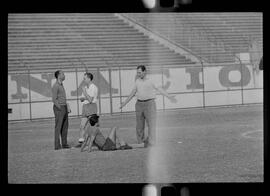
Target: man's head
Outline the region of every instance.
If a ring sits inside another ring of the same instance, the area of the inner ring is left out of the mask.
[[[59,78],[62,82],[63,81],[65,80],[65,76],[63,71],[61,70],[57,70],[55,73],[55,77],[58,81]]]
[[[146,69],[144,65],[139,65],[137,68],[137,76],[141,79],[143,79],[145,77],[146,73]]]
[[[91,73],[87,72],[84,74],[84,80],[87,84],[91,84],[90,83],[93,79],[93,75]]]
[[[90,125],[93,126],[98,126],[99,124],[99,116],[95,114],[93,116],[92,114],[90,118],[89,119]]]

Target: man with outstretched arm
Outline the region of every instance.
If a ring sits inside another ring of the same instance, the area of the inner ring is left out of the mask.
[[[176,103],[177,101],[174,95],[170,95],[164,90],[160,87],[157,87],[146,74],[146,68],[143,64],[137,67],[137,75],[134,87],[129,96],[121,105],[119,109],[123,108],[136,94],[137,100],[135,107],[136,113],[136,131],[137,139],[138,143],[144,143],[145,148],[146,147],[155,145],[156,139],[156,105],[155,101],[156,95],[156,91],[160,92],[163,95],[168,98],[171,102]],[[146,122],[148,126],[148,136],[146,139],[144,135],[145,123]]]

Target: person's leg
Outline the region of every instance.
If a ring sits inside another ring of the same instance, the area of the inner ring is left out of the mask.
[[[81,151],[82,152],[85,147],[89,144],[90,140],[90,136],[87,135],[83,143],[82,142]],[[89,142],[88,143],[88,141],[89,141]]]
[[[54,147],[55,149],[59,149],[61,148],[60,139],[60,133],[62,125],[63,117],[61,114],[61,109],[60,109],[55,106],[53,106],[53,108],[55,116],[55,130],[54,143]]]
[[[68,130],[69,123],[68,122],[68,115],[67,106],[63,106],[63,116],[64,114],[63,120],[61,132],[61,138],[62,146],[68,146],[67,140]]]
[[[148,125],[148,136],[149,140],[148,140],[150,145],[154,145],[156,142],[156,104],[154,100],[150,100],[152,101],[148,101],[146,106],[145,113],[146,121]]]
[[[119,143],[121,147],[122,146],[127,145],[127,144],[123,139],[122,137],[117,134],[116,133],[116,138],[118,145]]]
[[[81,146],[79,145],[84,141],[84,137],[87,124],[88,126],[89,124],[87,116],[94,115],[92,114],[97,114],[97,104],[95,103],[91,103],[93,104],[83,104],[82,109],[82,115],[80,127],[80,134],[79,143],[81,143],[77,146]]]
[[[117,144],[120,144],[115,147],[120,150],[125,150],[132,149],[133,147],[127,144],[124,140],[117,132],[118,128],[115,132]],[[143,145],[143,143],[139,144],[136,145]]]
[[[110,132],[108,136],[108,139],[109,137],[112,141],[113,142],[116,144],[116,130],[119,128],[117,127],[113,127]]]
[[[88,140],[87,139],[88,152],[90,152],[91,148],[92,146],[93,148],[93,143],[91,147],[90,145],[90,140],[91,140],[90,136],[87,136]]]
[[[105,141],[104,145],[102,145],[101,149],[104,151],[112,150],[116,150],[116,131],[117,127],[113,127],[110,132],[107,138],[105,139],[104,137]]]
[[[119,146],[123,146],[127,144],[123,139],[118,133],[119,128],[117,126],[115,129],[115,143],[121,145]]]
[[[145,117],[143,111],[143,103],[141,103],[137,101],[135,106],[136,112],[136,134],[138,143],[143,143],[144,141],[144,135],[145,121]]]
[[[120,129],[117,127],[113,127],[111,130],[109,135],[108,138],[110,138],[115,145],[116,149],[124,150],[131,149],[133,148],[127,144],[123,139],[122,136],[121,138],[117,132]]]
[[[80,134],[79,143],[82,143],[84,140],[85,131],[86,125],[88,122],[88,118],[83,116],[81,119],[80,128]]]
[[[87,135],[83,143],[82,142],[81,151],[82,152],[86,145],[87,146],[89,144],[90,140],[90,136]],[[88,141],[89,141],[89,142],[88,143]]]
[[[89,127],[90,129],[90,124],[88,119],[87,122],[86,121],[85,126],[83,130],[84,130],[84,133],[83,138],[86,138]]]

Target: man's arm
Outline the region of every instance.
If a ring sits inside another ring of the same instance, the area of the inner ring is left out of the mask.
[[[86,91],[85,87],[82,88],[83,92],[83,93],[85,97],[85,99],[89,101],[90,104],[93,100],[94,98],[95,97],[91,97]]]
[[[52,100],[55,106],[59,108],[60,110],[61,108],[58,102],[57,97],[58,87],[54,85],[52,89]]]
[[[125,102],[120,105],[120,109],[122,109],[135,95],[137,91],[136,87],[134,87],[129,96],[125,101],[123,101]]]
[[[175,103],[178,101],[175,99],[175,95],[169,95],[165,90],[160,87],[155,87],[157,86],[153,85],[155,89],[170,100],[171,102]]]

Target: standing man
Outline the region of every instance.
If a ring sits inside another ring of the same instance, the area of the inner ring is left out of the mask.
[[[137,100],[135,107],[136,113],[136,131],[138,143],[144,143],[145,148],[146,147],[155,145],[156,137],[156,105],[155,100],[156,94],[155,92],[156,90],[169,99],[175,104],[176,100],[174,96],[169,94],[161,88],[152,83],[150,79],[146,75],[146,69],[144,65],[137,66],[137,76],[135,81],[135,85],[132,91],[127,99],[121,104],[120,109],[123,108],[136,94]],[[148,125],[148,138],[144,138],[145,120]]]
[[[53,109],[55,117],[55,146],[54,146],[56,151],[57,150],[63,148],[69,148],[69,145],[67,144],[68,124],[68,113],[71,112],[67,104],[66,99],[66,93],[63,84],[64,79],[65,81],[65,76],[63,71],[59,70],[55,72],[55,75],[56,81],[52,88],[52,100],[54,104]],[[61,145],[60,142],[60,138],[58,137],[61,137]]]
[[[80,128],[80,134],[79,143],[76,147],[80,148],[85,139],[84,134],[85,136],[85,131],[88,120],[88,116],[89,117],[94,114],[97,114],[97,103],[98,89],[96,85],[92,82],[93,78],[93,76],[92,74],[87,72],[87,73],[84,74],[84,80],[85,86],[82,87],[83,95],[84,96],[80,98],[81,102],[83,102],[82,110],[82,114]]]

